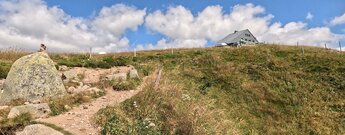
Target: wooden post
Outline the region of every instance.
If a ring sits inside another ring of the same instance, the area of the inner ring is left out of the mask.
[[[340,52],[342,52],[342,46],[340,40],[339,42]]]
[[[173,52],[173,48],[171,48],[171,54],[175,53]]]
[[[134,47],[134,57],[136,57],[136,49]]]
[[[303,46],[302,48],[302,53],[304,56],[304,51],[305,53]]]
[[[324,46],[326,50],[327,48],[327,44],[325,42]]]
[[[299,46],[299,42],[297,42],[296,46],[297,44],[297,48]]]
[[[89,59],[93,58],[92,57],[92,47],[90,47],[89,52]]]
[[[160,81],[163,68],[162,66],[159,66],[157,76],[155,80],[154,90],[156,90],[160,87],[159,86]]]

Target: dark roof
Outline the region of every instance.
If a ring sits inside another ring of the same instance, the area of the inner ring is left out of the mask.
[[[241,35],[247,32],[249,32],[253,37],[256,41],[257,42],[258,42],[254,35],[247,29],[245,30],[239,31],[235,31],[235,32],[228,35],[224,38],[217,42],[217,44],[226,43],[228,43],[230,41],[234,41],[239,40]]]

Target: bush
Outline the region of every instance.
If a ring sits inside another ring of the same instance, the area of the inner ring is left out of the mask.
[[[7,119],[7,118],[0,120],[0,135],[10,135],[15,134],[15,130],[16,131],[19,129],[23,129],[25,126],[30,124],[32,119],[32,116],[28,113],[24,113],[12,119]]]
[[[11,66],[12,63],[6,62],[1,62],[0,60],[0,79],[6,79],[7,75],[10,70]]]
[[[140,83],[141,82],[140,79],[129,79],[131,80],[123,81],[113,81],[112,85],[113,89],[114,90],[118,91],[127,90],[132,90],[136,88]]]
[[[71,107],[80,105],[80,104],[91,101],[92,98],[96,98],[104,95],[106,93],[98,93],[84,92],[80,92],[82,93],[72,94],[68,94],[62,97],[56,98],[51,99],[49,102],[49,106],[51,110],[51,114],[49,115],[58,115],[64,112],[68,111],[65,107],[65,105],[67,105]]]

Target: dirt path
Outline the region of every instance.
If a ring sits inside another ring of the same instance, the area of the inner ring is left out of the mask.
[[[70,111],[60,115],[47,118],[43,119],[38,119],[37,121],[49,123],[53,124],[60,127],[64,128],[64,130],[68,131],[76,135],[95,135],[99,134],[99,130],[97,126],[92,125],[91,120],[92,116],[96,113],[101,109],[104,108],[109,105],[113,105],[118,104],[131,97],[137,94],[148,82],[152,81],[152,77],[148,77],[144,77],[142,83],[136,90],[124,91],[115,91],[110,88],[106,89],[106,95],[102,97],[96,99],[90,102],[86,103],[83,104],[70,110]]]

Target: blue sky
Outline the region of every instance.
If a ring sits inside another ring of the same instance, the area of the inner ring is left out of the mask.
[[[186,7],[196,14],[202,10],[206,7],[212,5],[220,5],[224,7],[225,11],[231,10],[231,7],[237,4],[242,4],[251,3],[265,7],[267,12],[274,15],[274,21],[278,21],[283,23],[287,23],[293,21],[304,21],[308,22],[309,26],[313,27],[318,26],[323,26],[327,21],[331,20],[334,16],[338,16],[345,13],[345,0],[330,0],[332,1],[324,0],[269,0],[202,0],[197,2],[189,0],[127,0],[123,1],[119,0],[82,0],[84,1],[76,0],[46,0],[49,6],[53,6],[57,5],[63,9],[67,13],[74,16],[83,17],[91,17],[93,14],[98,12],[102,7],[106,6],[110,6],[119,3],[135,6],[139,8],[147,8],[148,11],[161,10],[166,10],[170,6],[182,5]],[[313,20],[308,21],[304,20],[308,12],[311,12],[314,16]],[[340,28],[345,28],[345,27],[340,27],[332,29],[336,32],[341,32]]]
[[[101,51],[111,51],[118,50],[129,51],[135,48],[140,49],[159,49],[173,47],[198,47],[186,45],[189,43],[197,44],[201,46],[209,46],[222,37],[233,32],[233,30],[249,28],[261,41],[276,42],[290,44],[298,40],[307,45],[321,46],[325,42],[335,47],[336,40],[344,41],[345,31],[345,24],[343,20],[345,17],[345,1],[341,0],[333,0],[329,1],[323,0],[218,0],[202,0],[198,1],[176,0],[128,0],[124,1],[114,0],[31,0],[37,3],[35,4],[26,3],[21,0],[14,2],[9,2],[5,0],[0,0],[0,4],[8,2],[16,5],[35,9],[37,7],[49,15],[57,16],[53,22],[65,21],[64,23],[71,22],[74,20],[82,21],[69,29],[79,29],[79,25],[86,25],[89,29],[80,29],[79,32],[86,32],[79,37],[93,37],[101,42],[85,41],[88,45],[83,46],[67,41],[61,41],[61,35],[48,34],[52,32],[42,30],[43,35],[28,35],[28,29],[22,28],[21,24],[13,23],[4,21],[3,24],[15,28],[18,33],[18,37],[33,37],[38,39],[31,42],[34,43],[40,40],[44,42],[58,43],[62,45],[52,46],[64,51],[56,46],[65,46],[71,49],[92,47],[92,44],[105,44],[94,47]],[[221,19],[219,24],[230,27],[220,32],[212,29],[220,29],[212,25],[217,25],[217,22],[210,25],[203,26],[199,31],[211,31],[207,34],[197,34],[190,31],[201,24],[205,24],[207,20],[202,20],[201,13],[207,9],[211,14],[218,15],[217,9],[221,9],[221,16],[225,19]],[[106,20],[110,23],[118,21],[116,17],[120,17],[123,12],[124,15],[129,8],[133,14],[143,13],[135,20],[129,20],[137,22],[123,30],[119,30],[111,26],[103,28],[111,28],[106,30],[100,28],[100,25],[107,25]],[[5,10],[0,13],[0,20],[6,20],[9,18],[18,18],[19,14],[5,14],[14,9],[7,4],[3,4]],[[234,20],[229,17],[242,12],[249,12],[240,16],[249,16],[244,19],[244,26],[240,27],[242,22],[233,22]],[[173,15],[177,21],[182,20],[177,27],[175,24],[168,23]],[[53,11],[54,8],[61,10],[64,16],[70,16],[67,21],[65,17],[59,17],[59,13]],[[112,34],[116,34],[113,38],[105,39],[97,39],[97,36],[108,36]],[[11,41],[4,43],[0,43],[0,47],[8,47]],[[107,9],[112,11],[106,14],[101,17],[101,12]],[[99,24],[95,33],[96,27],[94,21],[102,19]],[[339,18],[336,24],[331,23],[337,16]],[[180,26],[186,26],[186,35]],[[28,16],[40,13],[38,12],[33,12]],[[61,30],[67,34],[70,30]],[[115,8],[121,8],[125,10],[120,11]],[[175,33],[169,29],[177,29]],[[166,19],[163,23],[160,18]],[[105,30],[107,33],[103,35],[98,33],[104,33]],[[24,46],[17,42],[19,47]],[[159,15],[153,13],[160,11]],[[308,20],[306,14],[310,14]],[[182,18],[189,15],[190,18]],[[255,21],[261,22],[256,25]],[[192,18],[192,22],[187,20]],[[32,47],[22,47],[30,49]],[[107,20],[107,17],[112,18]]]

